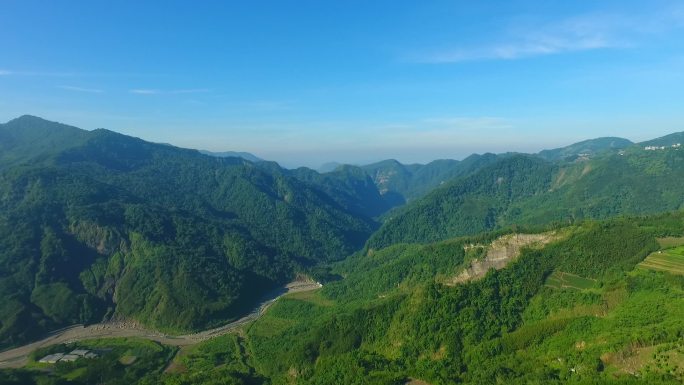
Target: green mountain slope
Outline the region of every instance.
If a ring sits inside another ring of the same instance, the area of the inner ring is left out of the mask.
[[[576,158],[584,155],[584,157],[597,155],[607,151],[622,149],[629,147],[634,144],[630,140],[617,137],[602,137],[583,141],[567,146],[560,148],[548,150],[544,150],[538,153],[538,155],[547,160],[563,160],[569,158]]]
[[[684,256],[684,214],[679,212],[652,217],[634,217],[545,229],[536,234],[487,233],[430,244],[402,244],[358,254],[334,266],[332,271],[345,279],[327,283],[321,291],[290,294],[276,302],[265,315],[238,334],[226,335],[198,345],[173,358],[173,370],[163,371],[167,364],[154,355],[139,357],[136,365],[151,368],[137,371],[118,365],[99,374],[100,381],[116,380],[125,372],[128,383],[147,384],[365,384],[397,385],[409,382],[434,385],[461,384],[680,384],[683,380],[684,342],[681,335],[684,324],[684,277],[678,268],[662,271],[645,267],[644,257]],[[13,384],[40,384],[50,379],[67,378],[73,383],[86,385],[98,368],[121,358],[112,354],[100,360],[83,360],[70,366],[58,364],[52,374],[39,370],[0,371],[0,380]],[[456,284],[453,279],[475,264],[491,257],[501,261],[502,252],[508,263]],[[141,346],[140,342],[104,341],[97,346]]]
[[[676,132],[678,133],[673,133],[662,137],[647,141],[639,143],[639,146],[670,146],[684,143],[684,132]]]
[[[487,233],[430,244],[402,244],[358,254],[332,267],[332,271],[345,279],[327,283],[320,291],[291,294],[279,300],[261,317],[240,334],[223,336],[196,346],[174,359],[175,372],[148,371],[138,374],[137,384],[217,383],[242,384],[366,384],[397,385],[409,382],[434,385],[461,384],[680,384],[683,380],[684,342],[681,335],[684,323],[684,278],[679,270],[661,271],[645,268],[642,259],[665,255],[683,255],[684,214],[680,212],[652,217],[631,217],[599,222],[590,221],[572,226],[541,229],[542,233],[505,233]],[[453,279],[477,263],[492,258],[501,260],[503,253],[508,263],[456,284]],[[19,371],[3,374],[8,378],[42,379],[48,374],[38,371]],[[78,384],[87,381],[89,369],[72,373]],[[658,254],[659,247],[671,248]]]
[[[640,269],[637,264],[658,247],[655,237],[684,235],[684,217],[680,213],[658,217],[620,219],[552,230],[553,240],[545,246],[527,246],[505,268],[487,273],[480,279],[454,285],[445,284],[450,277],[457,275],[475,259],[480,259],[500,234],[488,234],[427,245],[396,245],[352,258],[336,269],[345,279],[329,284],[317,295],[295,296],[276,304],[267,315],[250,328],[245,345],[254,369],[276,383],[287,383],[296,372],[298,384],[403,384],[410,377],[432,384],[532,384],[678,384],[684,377],[681,369],[684,290],[682,276]],[[559,275],[568,281],[560,286],[555,283]]]
[[[373,248],[383,247],[402,242],[422,242],[433,241],[461,235],[472,234],[496,228],[502,219],[506,217],[512,204],[545,192],[550,188],[556,168],[553,164],[538,158],[526,155],[512,155],[480,170],[469,176],[457,179],[399,210],[388,217],[383,225],[370,239],[368,245]]]
[[[0,171],[0,295],[6,299],[0,306],[0,346],[16,344],[35,337],[45,331],[71,323],[99,321],[106,314],[135,319],[149,326],[169,330],[185,330],[209,326],[239,315],[265,292],[291,278],[295,272],[324,261],[338,260],[361,247],[376,225],[372,220],[347,210],[324,192],[283,172],[273,173],[236,158],[217,158],[171,146],[155,144],[103,130],[88,132],[25,116],[0,127],[2,134],[14,138],[11,146],[4,142],[0,159],[7,159]],[[15,156],[34,145],[32,152]]]
[[[496,161],[497,156],[493,154],[478,155],[474,154],[461,161],[447,159],[443,160],[436,160],[425,165],[418,164],[404,165],[395,160],[387,160],[362,167],[371,177],[390,206],[398,206],[421,197],[433,189],[455,178],[466,175]]]
[[[321,190],[347,210],[358,215],[374,217],[380,216],[391,208],[390,204],[383,198],[374,182],[362,168],[348,165],[341,165],[333,171],[322,174],[304,167],[289,171],[288,174]]]
[[[88,133],[75,127],[48,121],[32,116],[26,115],[0,125],[0,170],[31,159],[45,159],[63,150],[82,144],[88,137]]]
[[[620,153],[611,153],[589,159],[566,162],[549,162],[529,156],[510,156],[465,178],[457,179],[395,212],[372,237],[367,245],[377,248],[400,242],[426,242],[493,229],[522,224],[540,225],[555,222],[566,222],[586,218],[606,218],[628,214],[647,214],[680,209],[684,203],[684,186],[679,182],[684,176],[684,152],[676,147],[652,152],[634,145]]]

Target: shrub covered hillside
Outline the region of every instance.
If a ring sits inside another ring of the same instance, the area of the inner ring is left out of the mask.
[[[14,345],[38,336],[42,332],[72,323],[100,321],[105,314],[116,313],[164,330],[183,330],[199,328],[230,319],[249,306],[265,292],[293,277],[295,272],[321,262],[339,259],[362,247],[376,223],[352,209],[363,204],[353,202],[354,190],[346,190],[343,203],[310,183],[299,180],[280,170],[270,171],[238,158],[216,158],[166,145],[155,144],[104,130],[85,131],[27,116],[0,126],[0,267],[0,346]]]

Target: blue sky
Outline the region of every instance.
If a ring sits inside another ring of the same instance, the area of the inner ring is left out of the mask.
[[[89,129],[102,127],[154,141],[201,149],[249,151],[287,166],[317,166],[328,161],[364,163],[392,157],[405,162],[424,162],[439,158],[461,158],[473,152],[536,151],[592,137],[621,136],[638,141],[684,129],[684,5],[679,1],[246,1],[155,1],[54,1],[4,0],[0,6],[0,121],[5,121],[27,113]]]

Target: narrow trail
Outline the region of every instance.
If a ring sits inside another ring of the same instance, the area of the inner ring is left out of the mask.
[[[234,331],[243,325],[257,319],[279,298],[289,293],[315,290],[323,286],[318,283],[309,281],[296,281],[290,283],[259,304],[252,312],[237,320],[220,327],[190,334],[174,336],[143,328],[131,323],[121,322],[108,322],[95,324],[84,327],[83,325],[76,325],[58,330],[51,333],[44,339],[23,346],[0,352],[0,368],[17,368],[25,366],[28,361],[28,355],[36,349],[53,345],[65,343],[71,343],[82,340],[101,338],[136,337],[152,340],[166,345],[177,346],[184,346],[196,344],[206,340],[226,334]]]

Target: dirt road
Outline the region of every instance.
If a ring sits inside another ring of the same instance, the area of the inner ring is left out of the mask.
[[[55,331],[42,340],[16,348],[0,352],[0,368],[16,368],[25,366],[28,361],[28,354],[39,348],[64,343],[70,343],[81,340],[100,338],[135,337],[143,338],[174,346],[182,346],[195,344],[224,334],[232,332],[241,326],[258,318],[280,297],[289,293],[314,290],[323,286],[316,282],[306,281],[295,281],[276,291],[268,298],[261,303],[249,314],[235,321],[220,327],[186,335],[173,336],[142,328],[134,323],[118,322],[111,322],[95,324],[87,326],[77,325]]]

